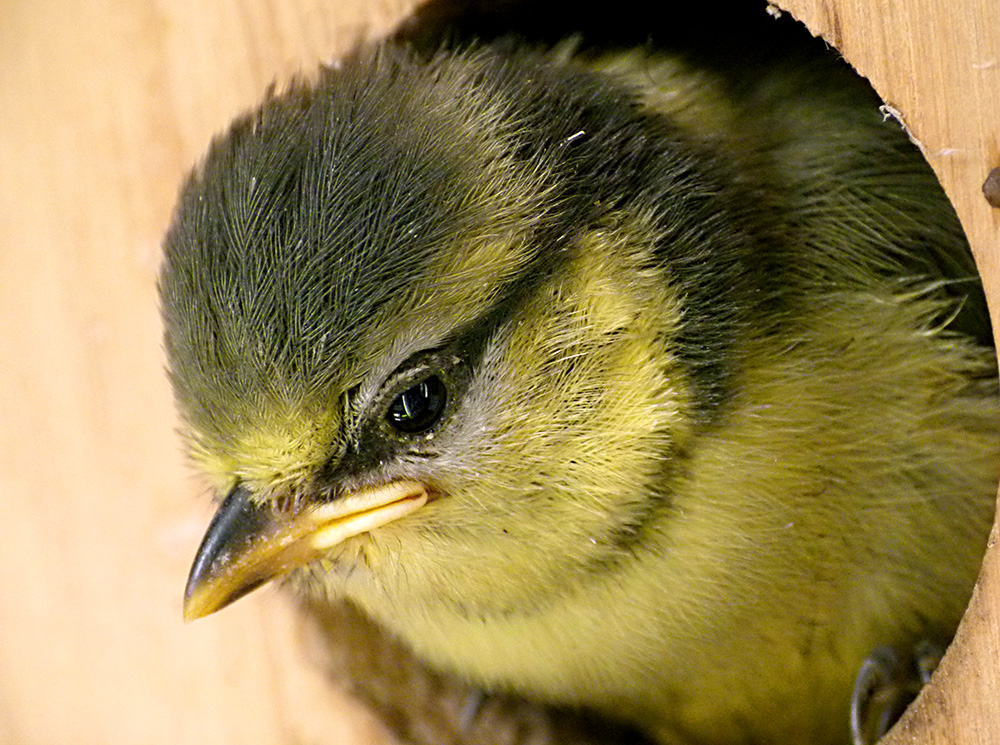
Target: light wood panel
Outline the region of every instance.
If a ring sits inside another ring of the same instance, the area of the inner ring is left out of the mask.
[[[379,33],[408,10],[408,2],[324,2],[309,0],[5,0],[0,9],[0,575],[0,743],[51,745],[66,743],[122,745],[373,743],[386,741],[372,719],[328,688],[320,673],[305,663],[294,616],[275,590],[206,623],[183,626],[180,614],[184,577],[211,510],[206,495],[182,463],[171,398],[164,376],[155,285],[160,240],[182,177],[204,150],[211,135],[260,98],[270,81],[313,69],[363,34]]]

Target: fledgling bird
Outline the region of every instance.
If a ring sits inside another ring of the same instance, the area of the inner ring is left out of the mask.
[[[193,460],[224,499],[193,565],[185,600],[188,619],[210,613],[277,576],[320,601],[349,599],[435,667],[484,686],[622,716],[665,744],[846,743],[854,678],[874,651],[948,639],[963,611],[984,549],[998,477],[998,387],[985,307],[960,227],[926,164],[865,90],[841,74],[792,63],[744,80],[638,50],[589,55],[534,51],[503,42],[422,56],[387,42],[361,48],[310,82],[296,82],[235,122],[189,177],[167,236],[160,284],[170,373]]]

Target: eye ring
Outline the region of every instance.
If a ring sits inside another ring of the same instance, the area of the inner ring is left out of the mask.
[[[397,395],[392,401],[386,411],[385,418],[388,424],[395,430],[404,434],[418,434],[428,431],[439,421],[445,409],[448,398],[447,389],[442,379],[436,373],[425,377]]]

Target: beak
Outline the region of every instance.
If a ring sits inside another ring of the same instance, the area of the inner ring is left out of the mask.
[[[371,489],[359,490],[335,501],[320,504],[295,515],[288,515],[252,502],[250,491],[240,484],[232,489],[215,515],[199,548],[188,578],[184,600],[184,620],[189,621],[211,614],[273,579],[323,557],[333,547],[349,538],[394,521],[414,511],[426,503],[428,496],[424,485],[411,481],[396,481]]]

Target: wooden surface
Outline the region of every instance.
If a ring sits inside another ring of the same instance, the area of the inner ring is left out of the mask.
[[[162,368],[155,286],[160,241],[180,179],[216,131],[261,96],[267,85],[333,56],[360,35],[380,33],[409,10],[411,0],[5,0],[0,12],[0,584],[0,743],[321,745],[386,742],[372,718],[329,689],[307,658],[296,619],[280,595],[267,589],[209,621],[184,627],[180,620],[181,591],[187,567],[211,511],[205,493],[184,466],[173,429],[176,423]],[[902,114],[957,205],[994,298],[1000,299],[1000,212],[989,209],[978,190],[990,167],[1000,165],[1000,0],[781,0],[780,4],[838,46]],[[893,743],[992,745],[1000,740],[1000,548],[993,548],[962,631],[933,687]]]
[[[181,598],[186,572],[212,510],[206,494],[183,464],[162,357],[155,283],[161,239],[181,180],[217,131],[261,97],[270,81],[313,69],[364,33],[378,33],[407,10],[407,2],[244,0],[5,0],[0,8],[0,600],[0,744],[297,745],[383,743],[372,721],[329,690],[320,674],[304,662],[295,619],[279,594],[272,589],[205,624],[182,625]]]

